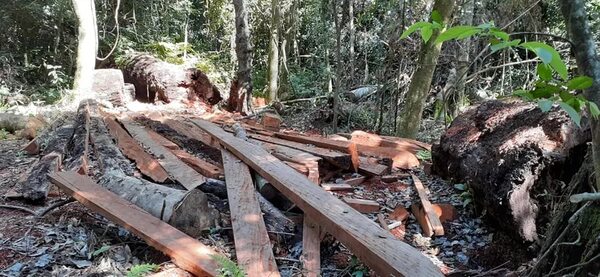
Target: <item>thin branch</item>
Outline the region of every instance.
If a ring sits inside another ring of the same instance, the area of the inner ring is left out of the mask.
[[[565,272],[574,268],[577,268],[582,267],[600,258],[600,254],[598,254],[590,259],[590,260],[573,265],[563,268],[560,270],[556,272],[553,272],[549,273],[549,276],[554,275],[559,275],[564,273]]]
[[[540,60],[537,58],[533,58],[535,59],[531,59],[522,61],[513,62],[500,65],[486,68],[473,73],[466,78],[466,83],[467,83],[471,82],[474,77],[482,73],[493,70],[499,69],[510,66],[522,64],[536,62]]]
[[[36,212],[32,210],[25,207],[20,206],[8,205],[0,205],[0,208],[2,208],[18,210],[29,213],[33,215],[36,215]]]
[[[536,5],[542,1],[540,0],[539,0],[534,3],[527,9],[524,11],[518,16],[501,28],[501,29],[505,29],[524,16],[536,6],[538,6]]]
[[[570,39],[557,35],[549,33],[539,32],[516,32],[514,33],[509,34],[510,36],[519,35],[534,35],[545,36],[554,38],[558,40],[561,40],[570,44],[572,48],[574,45],[574,44]]]
[[[570,198],[570,202],[575,203],[577,203],[585,201],[596,201],[600,200],[600,193],[589,193],[585,192],[587,193],[576,194],[571,196]]]

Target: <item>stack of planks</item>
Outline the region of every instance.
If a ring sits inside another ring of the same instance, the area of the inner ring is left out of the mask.
[[[341,134],[335,139],[265,129],[259,124],[216,121],[212,122],[193,117],[147,117],[137,114],[110,114],[88,104],[84,110],[83,135],[75,140],[85,149],[80,155],[85,158],[89,155],[87,147],[92,146],[97,157],[91,164],[76,162],[72,169],[89,168],[90,171],[62,172],[60,168],[49,170],[51,182],[86,206],[128,229],[171,257],[178,266],[199,276],[217,276],[218,265],[214,258],[217,253],[188,235],[196,236],[204,228],[209,228],[213,215],[205,193],[228,199],[237,261],[248,276],[280,276],[273,250],[273,241],[269,234],[291,232],[297,228],[302,231],[303,254],[301,258],[304,276],[320,276],[320,242],[326,232],[342,243],[380,276],[441,276],[440,270],[425,256],[370,220],[362,213],[375,213],[381,210],[378,203],[370,200],[348,198],[340,199],[330,192],[352,190],[370,177],[382,177],[390,172],[392,167],[407,169],[418,165],[417,152],[430,147],[420,142],[396,138],[387,138],[358,131],[351,134]],[[302,225],[298,226],[261,194],[264,187],[270,187],[303,213]],[[174,214],[167,218],[148,207],[130,191],[143,192],[150,189],[157,192],[147,197],[153,203],[163,203],[162,209]],[[119,169],[120,158],[131,160],[136,168]],[[185,216],[200,214],[194,224],[187,224]],[[331,180],[342,173],[353,174],[341,182]],[[435,218],[428,217],[433,230],[438,234]],[[127,193],[115,189],[114,181],[121,187],[130,187]],[[427,214],[431,208],[427,201],[422,201]],[[170,198],[158,199],[157,194]],[[96,180],[92,176],[103,176]]]

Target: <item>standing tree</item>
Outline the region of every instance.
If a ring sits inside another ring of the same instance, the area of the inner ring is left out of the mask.
[[[353,85],[355,81],[354,79],[355,77],[355,38],[354,15],[354,0],[349,0],[348,6],[349,22],[348,28],[349,30],[349,56],[350,62],[349,60],[350,66],[350,82],[349,80],[350,85]]]
[[[338,1],[334,0],[333,5],[333,14],[336,33],[335,65],[336,70],[335,79],[335,89],[333,95],[333,123],[332,128],[334,133],[336,133],[338,128],[337,124],[338,124],[339,95],[341,94],[341,78],[342,74],[341,63],[341,21],[338,15]]]
[[[228,104],[230,110],[244,114],[250,113],[251,107],[252,85],[251,79],[252,59],[252,48],[249,40],[250,34],[248,22],[248,12],[245,0],[233,0],[235,12],[236,33],[235,44],[235,48],[238,66],[234,79],[232,82]]]
[[[91,93],[92,84],[98,45],[97,35],[96,14],[94,2],[93,0],[72,0],[73,7],[78,21],[78,43],[76,69],[73,85],[73,89],[76,94],[76,99],[82,98],[84,93]]]
[[[413,76],[405,100],[405,106],[399,120],[397,131],[397,135],[409,138],[414,138],[418,131],[421,122],[423,109],[425,104],[426,98],[429,92],[434,71],[436,67],[442,44],[434,42],[440,33],[440,29],[429,29],[423,33],[423,37],[427,38],[422,47],[418,61],[418,67]],[[436,0],[434,4],[431,20],[436,21],[442,25],[446,25],[451,17],[455,2],[454,0]]]
[[[269,47],[268,64],[268,81],[269,99],[271,103],[278,101],[278,89],[279,67],[279,29],[280,13],[279,0],[271,0],[271,20],[270,33],[271,31]]]

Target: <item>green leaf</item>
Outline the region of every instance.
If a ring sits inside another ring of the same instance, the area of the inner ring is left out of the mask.
[[[540,78],[541,79],[545,81],[550,81],[552,78],[552,72],[548,65],[547,65],[543,63],[539,63],[537,66],[537,73]]]
[[[436,44],[441,43],[448,40],[460,38],[461,39],[480,33],[482,30],[476,27],[472,26],[456,26],[449,28],[443,32],[439,35],[435,42]]]
[[[109,245],[103,245],[103,246],[96,250],[90,255],[93,257],[95,257],[105,252],[110,249],[111,246]]]
[[[581,116],[573,107],[568,104],[564,102],[559,102],[560,107],[567,112],[567,113],[575,123],[576,125],[580,127]]]
[[[551,109],[553,105],[553,101],[546,99],[542,99],[538,101],[538,105],[543,112],[547,112]]]
[[[493,44],[491,47],[492,52],[496,52],[499,50],[506,48],[515,46],[519,44],[521,40],[520,39],[516,39],[511,41],[506,41]]]
[[[518,90],[514,92],[513,95],[520,97],[526,100],[530,101],[534,99],[533,95],[529,91],[525,90]]]
[[[571,90],[581,90],[586,89],[592,86],[593,84],[593,79],[587,76],[579,76],[569,80],[566,84],[566,86]]]
[[[563,102],[567,102],[573,98],[575,98],[573,97],[575,96],[570,93],[566,91],[560,91],[559,94],[560,97]]]
[[[443,18],[441,14],[436,10],[433,10],[431,14],[431,18],[433,22],[436,22],[440,24],[443,24]]]
[[[433,30],[431,26],[426,26],[421,29],[421,35],[423,39],[424,42],[427,43],[431,37],[433,33]]]
[[[568,73],[566,65],[562,60],[559,53],[553,47],[541,42],[526,42],[519,45],[522,47],[529,50],[534,52],[543,61],[551,66],[551,68],[555,70],[563,80],[567,80],[568,76]],[[551,56],[551,58],[548,57]]]
[[[409,27],[406,31],[403,32],[400,38],[403,39],[407,37],[411,34],[420,29],[426,26],[431,26],[431,23],[427,22],[417,22]]]
[[[600,115],[600,110],[597,105],[593,102],[589,101],[588,103],[589,109],[590,114],[595,118],[597,119]]]
[[[533,98],[535,99],[544,98],[548,98],[553,97],[555,93],[559,93],[562,89],[559,87],[554,85],[541,82],[536,84],[536,88],[532,91],[530,92]]]
[[[490,34],[494,36],[503,40],[504,41],[509,41],[509,34],[496,28],[492,28],[494,29],[490,29]]]
[[[132,266],[130,270],[127,273],[127,277],[142,277],[148,275],[149,273],[157,271],[160,267],[158,265],[154,264],[141,264],[133,266]]]
[[[461,191],[465,191],[467,188],[468,187],[464,184],[460,183],[458,184],[454,184],[454,188]]]

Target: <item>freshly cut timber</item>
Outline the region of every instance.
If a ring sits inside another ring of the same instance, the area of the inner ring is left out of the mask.
[[[585,122],[581,128],[575,125],[568,115],[558,107],[554,107],[548,112],[541,111],[535,103],[526,103],[512,99],[500,101],[487,101],[470,109],[456,118],[437,144],[432,147],[433,172],[456,181],[466,183],[472,192],[475,203],[484,208],[490,217],[516,236],[528,241],[534,241],[538,236],[538,224],[545,221],[539,215],[549,214],[552,207],[547,206],[555,200],[549,197],[562,194],[559,180],[567,184],[577,168],[581,165],[586,144],[591,138],[589,128]]]
[[[415,175],[411,175],[414,184],[419,196],[421,204],[425,213],[429,223],[435,235],[440,236],[444,235],[444,230],[439,217],[435,211],[431,203],[428,198],[425,188],[422,182]]]
[[[92,88],[93,93],[94,92],[96,99],[107,101],[115,105],[123,105],[126,101],[124,94],[124,80],[123,73],[118,69],[95,69],[94,74]]]
[[[274,277],[280,276],[272,250],[272,248],[257,197],[249,168],[228,151],[223,149],[222,154],[223,164],[225,172],[227,191],[231,215],[231,221],[234,237],[237,261],[249,277],[273,276]]]
[[[333,235],[379,275],[384,276],[442,276],[441,272],[429,259],[407,244],[398,240],[391,234],[382,229],[377,225],[369,222],[368,218],[356,211],[336,197],[325,191],[310,181],[306,177],[292,169],[260,147],[249,142],[237,138],[211,123],[203,120],[192,120],[195,124],[219,141],[221,145],[257,172],[305,212],[303,213],[329,233]]]
[[[136,54],[127,58],[122,69],[124,74],[125,82],[134,84],[136,91],[136,100],[147,102],[154,102],[158,100],[167,103],[174,101],[194,102],[200,99],[210,104],[216,104],[222,99],[219,91],[210,81],[206,75],[199,70],[194,68],[186,68],[165,62],[159,60],[149,55],[141,54]]]
[[[398,137],[392,137],[380,136],[362,131],[355,131],[349,134],[350,140],[358,144],[368,146],[382,147],[395,148],[393,149],[408,151],[415,154],[420,150],[431,150],[431,145],[411,139],[402,138]]]
[[[62,172],[49,175],[52,182],[87,207],[125,228],[143,239],[149,244],[172,258],[174,263],[180,267],[198,276],[218,276],[220,267],[214,257],[219,255],[207,246],[167,224],[143,210],[96,184],[89,177],[79,175],[73,172]]]
[[[321,276],[320,263],[320,254],[321,232],[321,228],[311,220],[305,216],[303,220],[303,231],[302,229],[303,241],[302,257],[303,267],[303,276],[310,277],[316,277]]]

